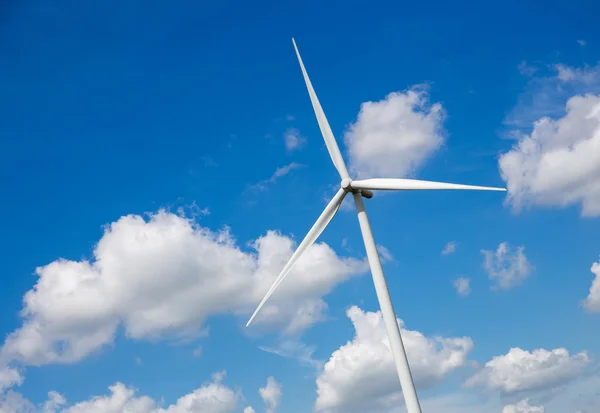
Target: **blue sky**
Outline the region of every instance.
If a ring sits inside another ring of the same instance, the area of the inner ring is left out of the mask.
[[[213,390],[239,389],[233,407],[214,407],[215,411],[266,410],[269,401],[280,412],[351,411],[342,403],[316,402],[318,383],[342,395],[363,389],[360,366],[367,348],[377,355],[370,363],[381,366],[381,390],[363,394],[380,411],[395,411],[397,383],[375,332],[357,340],[353,323],[368,322],[363,313],[378,310],[355,214],[349,205],[338,214],[312,250],[318,259],[300,266],[286,281],[292,283],[256,328],[244,329],[246,320],[292,251],[289,237],[299,243],[331,197],[339,181],[317,127],[291,42],[293,35],[345,158],[354,171],[396,172],[431,180],[508,187],[510,193],[445,192],[378,194],[366,203],[377,242],[391,253],[384,266],[399,319],[433,343],[438,336],[468,338],[457,365],[444,372],[421,369],[420,394],[434,407],[452,397],[458,410],[524,412],[524,401],[554,411],[593,412],[600,400],[593,390],[575,399],[572,388],[595,389],[600,291],[589,292],[595,275],[589,270],[599,257],[600,175],[600,94],[598,7],[591,2],[478,4],[363,2],[258,2],[251,7],[233,3],[107,1],[98,3],[32,1],[2,5],[0,31],[0,114],[0,177],[2,229],[0,239],[4,267],[0,273],[0,329],[6,338],[0,357],[0,412],[19,394],[35,406],[46,402],[49,390],[62,394],[70,411],[95,395],[110,396],[108,388],[118,381],[166,407],[213,380]],[[350,385],[323,365],[348,341],[359,359]],[[506,367],[481,367],[495,357],[507,355],[513,347],[532,353]],[[540,378],[556,377],[531,384],[518,373],[529,357]],[[461,297],[452,285],[458,277],[469,278],[470,293]],[[311,316],[293,331],[296,304]],[[351,142],[362,142],[376,154],[388,154],[387,165]],[[97,243],[102,264],[87,270],[82,262],[93,261]],[[433,349],[422,356],[445,361],[446,352]],[[545,370],[537,356],[555,361],[555,370]],[[2,371],[18,371],[18,380],[3,381]],[[96,334],[94,344],[84,349],[80,338]],[[457,243],[454,253],[441,254],[449,241]],[[492,288],[502,279],[508,280],[507,288]],[[534,353],[565,348],[570,353]],[[520,383],[518,389],[503,387],[508,382]],[[366,111],[363,102],[380,102]],[[25,336],[26,325],[39,334]],[[106,224],[121,223],[105,234]],[[409,101],[412,92],[423,105]],[[547,392],[561,388],[553,398]]]

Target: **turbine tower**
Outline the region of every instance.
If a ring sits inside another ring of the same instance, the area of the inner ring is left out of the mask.
[[[506,191],[505,188],[486,187],[397,178],[379,178],[360,180],[351,180],[343,158],[307,73],[294,39],[292,40],[318,123],[332,161],[341,178],[340,188],[324,210],[283,269],[245,326],[249,326],[266,302],[302,255],[316,240],[324,230],[337,212],[345,196],[350,193],[353,197],[377,296],[379,302],[393,357],[408,413],[422,413],[401,335],[376,246],[362,197],[371,198],[374,190],[475,190]]]

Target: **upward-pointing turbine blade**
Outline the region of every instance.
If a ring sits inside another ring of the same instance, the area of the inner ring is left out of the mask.
[[[340,151],[326,117],[311,83],[297,47],[294,38],[292,40],[303,75],[317,120],[331,158],[342,179],[350,178],[349,177],[346,166]]]
[[[306,236],[283,269],[245,326],[249,326],[258,313],[282,281],[288,274],[301,256],[316,240],[324,230],[337,212],[346,194],[347,193],[341,188],[326,207]]]
[[[365,189],[372,190],[476,190],[499,191],[506,191],[506,189],[504,188],[477,186],[458,184],[409,179],[391,178],[376,178],[374,179],[358,180],[352,181],[350,185],[352,189],[357,190]]]

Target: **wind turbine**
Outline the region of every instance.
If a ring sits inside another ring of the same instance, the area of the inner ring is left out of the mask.
[[[292,40],[318,123],[330,156],[341,178],[341,187],[319,217],[281,272],[245,326],[248,327],[274,291],[288,274],[301,256],[313,244],[336,214],[345,196],[350,193],[353,197],[377,296],[388,336],[392,353],[408,413],[421,413],[421,410],[401,335],[376,246],[362,197],[371,198],[374,190],[473,190],[506,191],[505,188],[486,187],[397,178],[379,178],[360,180],[351,180],[344,161],[327,120],[309,78],[294,39]]]

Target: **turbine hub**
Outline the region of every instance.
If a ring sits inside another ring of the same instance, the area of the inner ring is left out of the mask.
[[[349,192],[351,192],[352,191],[351,186],[352,179],[346,178],[341,181],[341,187],[344,191]]]

